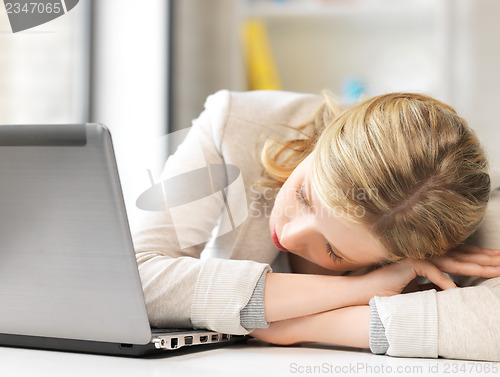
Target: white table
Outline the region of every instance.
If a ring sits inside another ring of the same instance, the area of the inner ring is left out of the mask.
[[[196,376],[250,376],[254,377],[267,376],[386,376],[500,376],[500,364],[443,359],[411,359],[374,355],[366,350],[353,349],[321,344],[287,347],[272,346],[251,339],[248,343],[201,351],[178,354],[171,353],[143,358],[131,358],[36,350],[0,347],[0,376],[73,377],[86,376],[127,377],[131,376],[152,377],[175,376],[183,377]]]

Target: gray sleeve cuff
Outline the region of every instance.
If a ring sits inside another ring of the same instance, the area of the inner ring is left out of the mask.
[[[370,315],[369,338],[369,343],[371,352],[375,354],[385,354],[389,348],[389,344],[387,338],[385,334],[385,329],[383,324],[380,319],[376,305],[375,300],[372,298],[369,303],[370,307]]]
[[[240,325],[247,329],[264,328],[269,327],[269,323],[265,322],[264,299],[264,288],[266,275],[268,271],[264,271],[258,281],[251,297],[247,304],[240,312]]]

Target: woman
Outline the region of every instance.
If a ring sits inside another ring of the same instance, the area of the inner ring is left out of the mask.
[[[249,216],[236,228],[231,211],[238,196],[232,189],[221,193],[219,202],[202,202],[183,222],[176,210],[145,213],[141,229],[134,233],[134,243],[150,321],[156,327],[195,327],[236,334],[249,334],[280,345],[303,341],[320,341],[359,347],[371,346],[373,351],[403,356],[437,357],[442,338],[437,339],[436,296],[451,290],[438,293],[434,290],[407,295],[397,295],[418,275],[426,277],[442,289],[454,288],[456,284],[440,272],[487,277],[500,276],[498,252],[488,249],[459,246],[477,230],[486,210],[490,191],[490,178],[485,155],[474,134],[452,108],[426,96],[398,93],[375,97],[339,113],[330,98],[286,92],[259,92],[237,93],[222,91],[208,98],[204,111],[194,123],[188,136],[168,162],[161,176],[162,180],[193,169],[190,163],[199,148],[207,165],[228,164],[239,167],[248,200]],[[408,324],[422,336],[421,342],[389,326],[420,317],[426,320]],[[185,247],[178,237],[181,232],[197,240],[208,241]],[[218,258],[199,258],[203,250],[213,252]],[[416,309],[415,313],[407,313],[398,306],[403,300],[407,309]],[[210,237],[216,226],[223,235],[215,239]],[[269,186],[280,187],[276,198]],[[363,274],[371,268],[398,261]],[[260,160],[253,152],[263,150]],[[486,359],[491,356],[486,353],[478,356]],[[444,256],[452,248],[453,254]]]

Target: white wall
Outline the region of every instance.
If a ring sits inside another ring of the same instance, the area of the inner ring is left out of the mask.
[[[454,60],[453,103],[457,110],[469,123],[476,131],[486,147],[492,164],[495,168],[500,169],[500,118],[498,114],[500,107],[500,45],[499,41],[500,31],[500,2],[496,0],[457,0],[455,4],[455,23],[453,27],[455,31]]]
[[[134,228],[139,212],[135,205],[136,198],[150,185],[147,168],[157,169],[161,159],[161,154],[152,155],[151,146],[155,140],[166,133],[167,95],[167,0],[152,0],[145,3],[129,0],[99,0],[93,2],[94,30],[93,43],[94,50],[91,113],[91,120],[105,124],[111,131],[130,224]],[[147,156],[155,159],[150,166]]]
[[[74,8],[67,13],[45,24],[17,33],[12,33],[4,3],[0,4],[0,124],[45,123],[74,123],[86,121],[88,114],[88,65],[90,61],[88,51],[89,15],[89,0],[82,0]]]

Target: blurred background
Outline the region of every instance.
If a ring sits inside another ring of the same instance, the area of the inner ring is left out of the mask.
[[[500,106],[500,36],[500,2],[495,0],[251,0],[80,0],[76,7],[65,15],[35,28],[12,34],[3,2],[0,6],[0,124],[101,122],[111,129],[130,222],[133,228],[136,215],[135,199],[150,185],[147,169],[159,170],[165,157],[161,150],[151,156],[151,145],[161,140],[160,136],[190,126],[192,119],[198,116],[208,95],[220,89],[240,90],[273,89],[318,93],[323,89],[330,89],[341,101],[353,103],[363,98],[391,91],[415,91],[431,95],[454,106],[476,131],[486,147],[494,167],[500,166],[500,134],[497,111]]]

